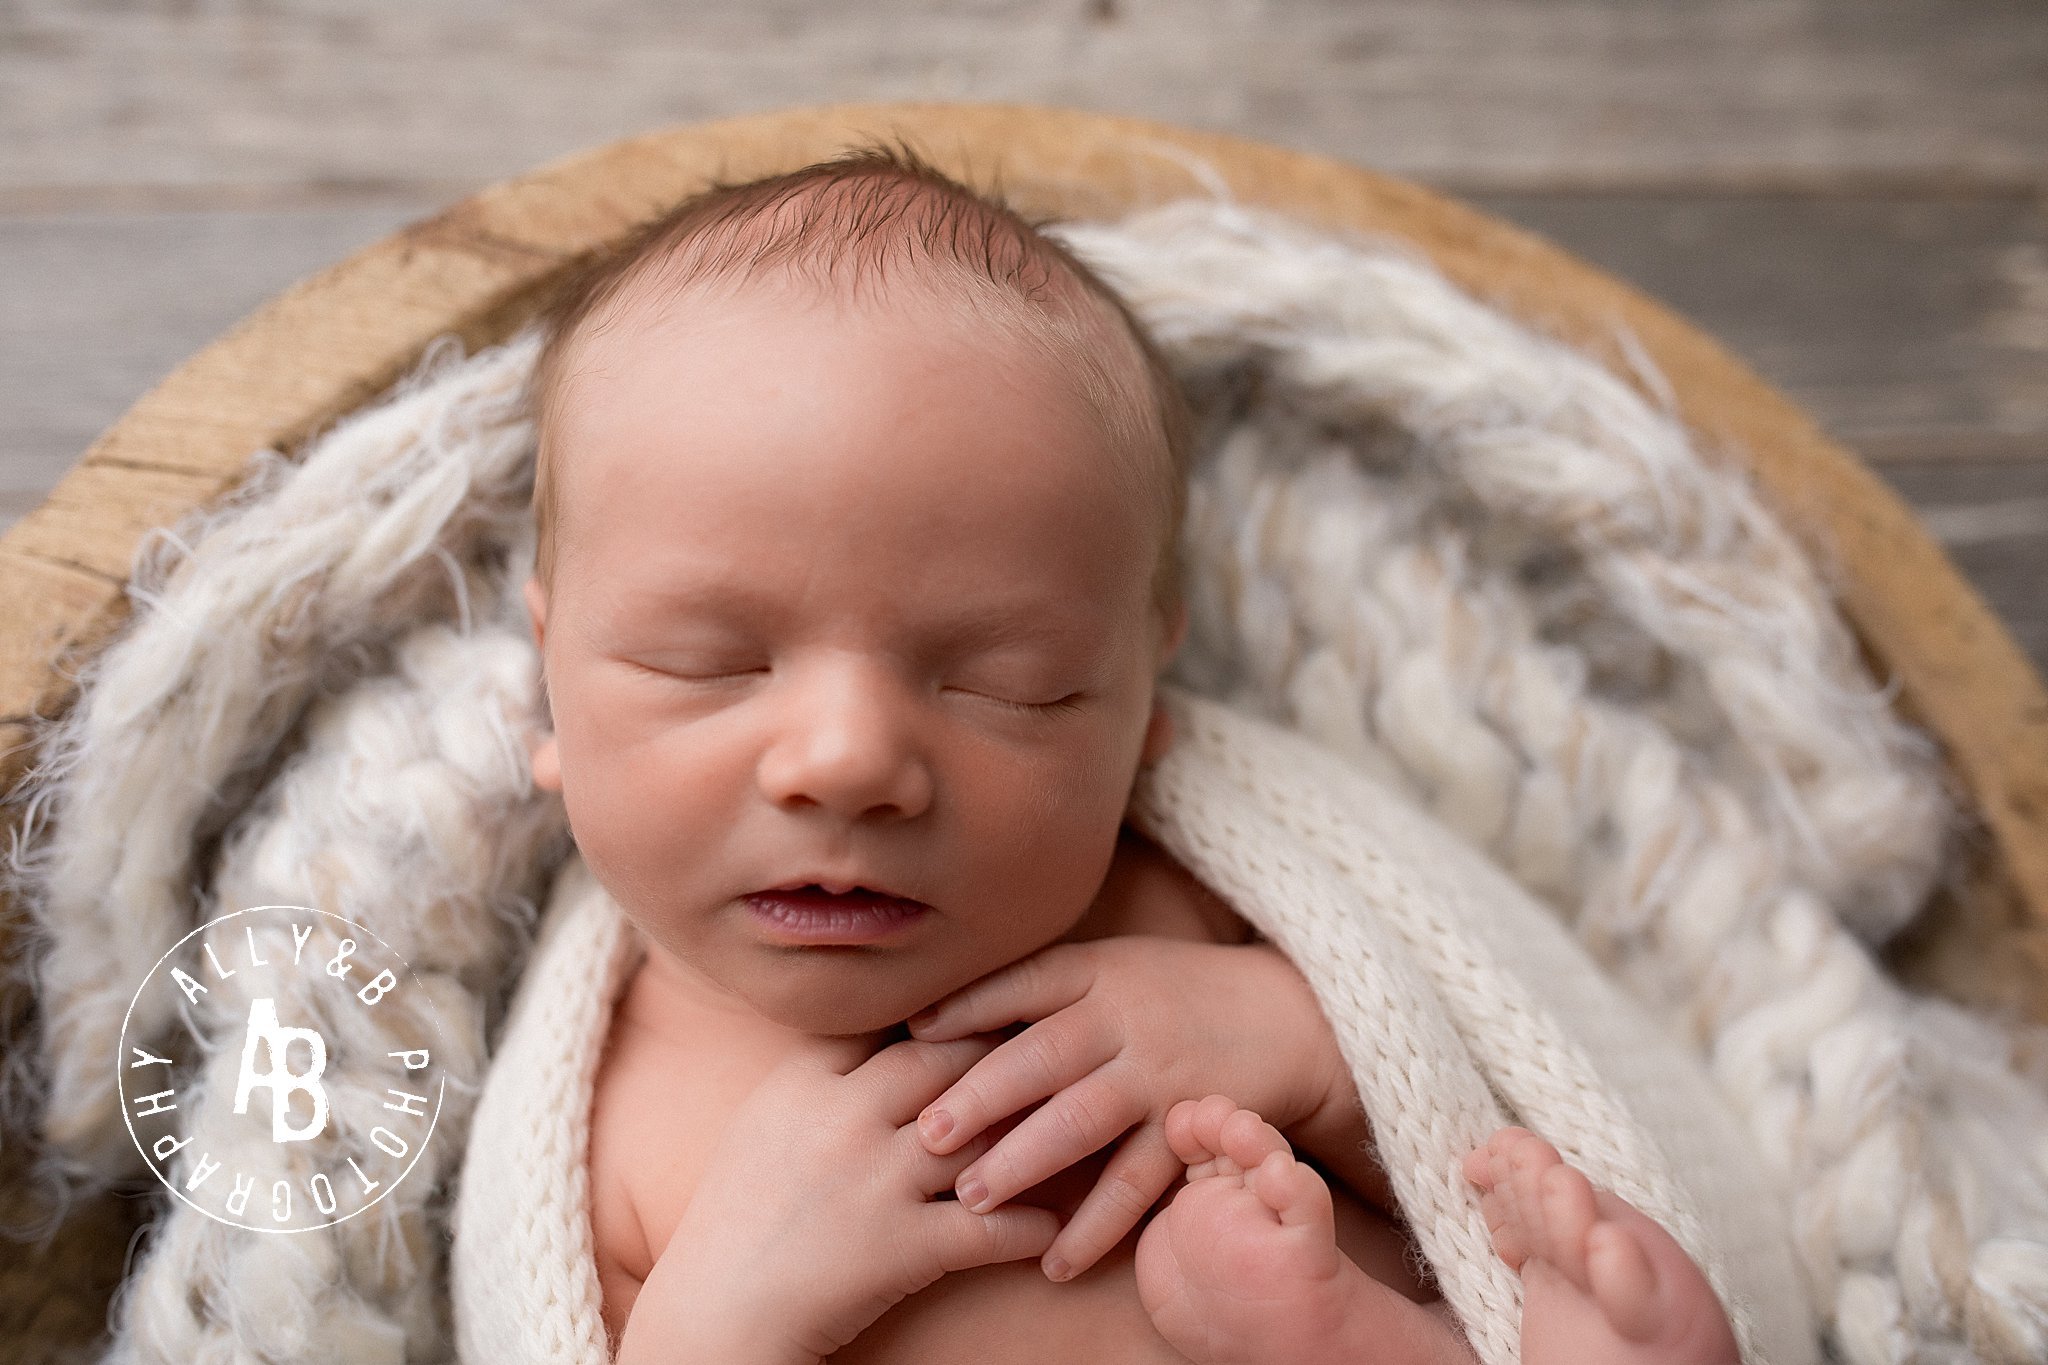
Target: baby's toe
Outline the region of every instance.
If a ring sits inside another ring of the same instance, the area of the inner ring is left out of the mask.
[[[1532,1139],[1541,1142],[1528,1129],[1517,1126],[1509,1126],[1498,1130],[1475,1152],[1474,1156],[1482,1156],[1485,1167],[1495,1173],[1494,1178],[1498,1179],[1498,1172],[1511,1153]]]
[[[1533,1172],[1537,1174],[1562,1161],[1562,1157],[1551,1143],[1526,1129],[1512,1127],[1499,1131],[1489,1144],[1506,1164],[1509,1170],[1516,1173]]]
[[[1247,1185],[1263,1204],[1276,1214],[1283,1225],[1327,1229],[1334,1237],[1334,1216],[1333,1199],[1328,1186],[1312,1167],[1295,1159],[1290,1151],[1283,1148],[1268,1155],[1247,1178]]]
[[[1529,1231],[1515,1203],[1511,1184],[1501,1181],[1481,1196],[1481,1210],[1491,1234],[1495,1251],[1509,1268],[1518,1271],[1530,1253]]]
[[[1540,1211],[1532,1239],[1531,1254],[1550,1263],[1583,1292],[1590,1292],[1587,1268],[1588,1238],[1598,1218],[1593,1188],[1582,1172],[1560,1162],[1544,1168],[1538,1177],[1539,1186],[1535,1207]]]
[[[1291,1152],[1291,1148],[1282,1134],[1253,1110],[1238,1108],[1225,1120],[1220,1131],[1223,1152],[1246,1172],[1255,1169],[1275,1152]]]
[[[1544,1229],[1545,1213],[1542,1194],[1544,1173],[1556,1163],[1540,1163],[1541,1150],[1517,1141],[1500,1145],[1493,1158],[1493,1170],[1496,1178],[1495,1191],[1505,1199],[1510,1209],[1510,1217],[1522,1227],[1530,1243],[1530,1254],[1542,1254],[1544,1247]]]
[[[1599,1221],[1588,1233],[1586,1262],[1590,1293],[1615,1331],[1628,1340],[1640,1342],[1653,1338],[1664,1322],[1655,1269],[1639,1237],[1618,1221]]]
[[[1182,1099],[1169,1110],[1165,1123],[1165,1133],[1170,1147],[1183,1162],[1190,1165],[1209,1158],[1212,1154],[1202,1146],[1195,1124],[1201,1101],[1193,1099]]]
[[[1169,1115],[1167,1135],[1176,1155],[1188,1165],[1186,1179],[1190,1181],[1222,1175],[1240,1175],[1244,1167],[1227,1155],[1223,1133],[1227,1123],[1240,1110],[1235,1102],[1223,1095],[1213,1094],[1195,1102],[1182,1101]]]

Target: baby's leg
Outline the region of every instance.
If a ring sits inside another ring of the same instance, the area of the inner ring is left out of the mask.
[[[1499,1256],[1523,1276],[1524,1296],[1521,1360],[1528,1365],[1737,1365],[1739,1354],[1730,1325],[1707,1279],[1665,1229],[1612,1193],[1595,1189],[1583,1174],[1564,1164],[1554,1147],[1522,1128],[1507,1128],[1465,1158],[1465,1174],[1485,1192],[1481,1201]]]
[[[1135,1268],[1141,1300],[1162,1336],[1199,1365],[1317,1365],[1370,1360],[1379,1365],[1473,1365],[1475,1358],[1443,1305],[1420,1305],[1366,1274],[1336,1246],[1331,1192],[1313,1169],[1295,1160],[1284,1137],[1256,1114],[1219,1095],[1183,1102],[1168,1113],[1168,1141],[1189,1167],[1186,1187],[1145,1227],[1137,1247]]]

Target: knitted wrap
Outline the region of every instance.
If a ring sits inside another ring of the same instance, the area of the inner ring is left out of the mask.
[[[1847,1361],[2038,1361],[2048,1342],[2048,1084],[2021,1073],[2012,1030],[1891,983],[1872,950],[1916,912],[1943,868],[1950,821],[1930,745],[1889,711],[1812,568],[1727,464],[1695,451],[1646,361],[1629,382],[1459,292],[1399,244],[1333,236],[1225,203],[1185,201],[1114,223],[1051,228],[1116,283],[1174,360],[1203,424],[1186,534],[1192,629],[1170,677],[1177,688],[1292,735],[1357,781],[1346,800],[1416,803],[1541,902],[1628,995],[1697,1053],[1790,1203],[1791,1230],[1827,1348]],[[134,618],[81,673],[77,705],[41,737],[9,888],[32,915],[40,1051],[10,1054],[10,1117],[41,1122],[50,1179],[95,1186],[142,1171],[108,1081],[125,1008],[150,966],[196,923],[251,904],[306,903],[361,921],[405,956],[440,1010],[451,1085],[436,1137],[406,1181],[361,1217],[287,1238],[256,1238],[172,1203],[123,1289],[114,1359],[446,1359],[453,1346],[442,1249],[470,1111],[552,875],[569,849],[559,800],[531,790],[523,736],[541,720],[538,665],[517,592],[531,566],[532,435],[522,391],[537,347],[529,332],[468,359],[445,338],[397,390],[310,443],[297,462],[263,451],[236,495],[146,545],[130,587]],[[1268,929],[1309,976],[1345,1047],[1418,1241],[1488,1364],[1511,1359],[1518,1286],[1477,1248],[1442,1158],[1500,1112],[1474,1074],[1605,1184],[1654,1211],[1719,1274],[1664,1155],[1639,1142],[1628,1112],[1643,1105],[1595,1046],[1545,1027],[1556,1011],[1456,943],[1494,933],[1444,893],[1319,905],[1312,930]],[[1297,773],[1242,768],[1243,820],[1215,858],[1168,846],[1241,911],[1288,868],[1257,863],[1259,847],[1312,854],[1361,886],[1376,857],[1332,814],[1305,821]],[[1438,1085],[1393,1087],[1385,1048],[1449,1047]],[[146,1044],[173,1023],[142,1011],[129,1036]],[[252,1170],[290,1163],[245,1141]]]

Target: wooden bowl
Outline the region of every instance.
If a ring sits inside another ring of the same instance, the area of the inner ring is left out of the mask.
[[[1703,438],[1748,460],[1757,483],[1812,555],[1833,568],[1842,606],[1879,674],[1897,678],[1904,710],[1937,737],[1977,831],[1965,876],[1890,952],[1903,979],[1987,1007],[2048,1023],[2048,694],[2017,646],[1899,498],[1804,413],[1711,339],[1654,301],[1537,237],[1418,186],[1326,158],[1138,119],[1022,105],[903,103],[798,109],[683,127],[622,141],[490,187],[291,288],[180,366],[101,436],[38,508],[0,538],[0,596],[12,613],[0,642],[0,790],[12,790],[29,763],[27,718],[59,716],[75,696],[68,678],[126,616],[125,582],[142,535],[233,489],[253,449],[288,450],[399,379],[434,336],[454,331],[473,347],[500,341],[531,316],[566,269],[715,179],[753,178],[820,160],[869,135],[901,136],[958,179],[1002,193],[1025,214],[1098,219],[1214,188],[1199,162],[1238,198],[1313,223],[1397,235],[1423,249],[1462,288],[1628,373],[1612,345],[1614,323],[1633,331],[1669,380],[1684,418]],[[99,1333],[135,1217],[112,1197],[74,1211],[54,1245],[33,1251],[0,1239],[0,1335],[21,1359],[43,1359]],[[0,1151],[0,1218],[18,1222],[30,1212],[16,1146]],[[0,1001],[14,1038],[33,1000]],[[12,942],[12,907],[0,906],[0,953]]]

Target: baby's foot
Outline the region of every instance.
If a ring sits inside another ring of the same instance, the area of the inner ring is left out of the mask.
[[[1565,1164],[1553,1146],[1523,1128],[1506,1128],[1465,1158],[1465,1175],[1483,1191],[1482,1206],[1499,1256],[1523,1276],[1524,1296],[1521,1359],[1527,1365],[1736,1365],[1740,1357],[1728,1319],[1705,1276],[1664,1228],[1610,1192],[1596,1189],[1583,1174]]]
[[[1392,1365],[1472,1359],[1445,1321],[1364,1273],[1336,1245],[1332,1196],[1315,1170],[1295,1160],[1284,1137],[1257,1114],[1220,1095],[1177,1104],[1166,1117],[1166,1136],[1177,1155],[1188,1163],[1187,1186],[1145,1227],[1136,1250],[1135,1270],[1141,1300],[1163,1338],[1199,1365],[1328,1365],[1334,1361],[1371,1359]]]

